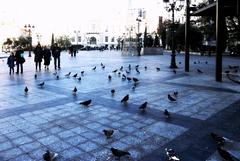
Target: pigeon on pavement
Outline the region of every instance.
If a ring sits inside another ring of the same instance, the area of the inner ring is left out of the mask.
[[[85,106],[89,106],[91,104],[92,100],[91,99],[89,100],[78,103]]]
[[[104,135],[108,138],[107,139],[111,137],[113,135],[114,131],[115,130],[108,130],[104,129],[103,131]]]
[[[164,114],[166,118],[170,118],[170,114],[166,108],[164,111]]]
[[[199,73],[203,73],[204,72],[199,69],[197,69],[198,74]]]
[[[127,151],[125,151],[117,149],[112,147],[111,150],[112,154],[117,157],[120,158],[127,155],[132,155]]]
[[[177,100],[174,98],[169,94],[168,94],[168,98],[171,102],[175,102]]]
[[[39,87],[43,88],[43,87],[45,83],[44,81],[38,84]]]
[[[57,153],[51,152],[48,150],[43,154],[43,159],[46,161],[54,161],[58,155]]]
[[[24,91],[27,95],[28,91],[28,87],[26,86],[24,90]]]
[[[129,99],[129,95],[128,94],[122,98],[121,102],[127,102]]]
[[[145,110],[147,107],[148,102],[144,102],[139,108],[139,110],[145,111]]]
[[[65,75],[65,77],[69,77],[71,73],[70,71],[69,73]]]

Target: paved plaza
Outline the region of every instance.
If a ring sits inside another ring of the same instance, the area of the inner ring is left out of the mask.
[[[117,159],[111,153],[110,147],[130,151],[131,157],[122,157],[120,161],[166,161],[165,148],[173,148],[182,161],[223,161],[217,152],[217,146],[209,134],[213,132],[231,139],[233,143],[225,147],[233,155],[240,160],[240,85],[229,80],[223,72],[223,83],[215,82],[215,56],[210,57],[194,55],[190,57],[190,73],[184,72],[184,55],[176,55],[178,68],[175,73],[169,67],[171,58],[169,54],[150,56],[123,56],[117,51],[80,51],[74,59],[66,52],[62,52],[61,61],[61,69],[55,73],[52,61],[49,70],[36,71],[33,62],[33,57],[29,58],[25,52],[26,61],[24,65],[24,74],[9,76],[5,58],[0,59],[0,143],[0,161],[41,161],[43,153],[48,149],[59,154],[57,161],[112,161]],[[223,57],[223,71],[229,70],[228,65],[240,65],[240,59],[236,57]],[[112,137],[108,139],[103,135],[102,129],[115,129]],[[122,79],[122,74],[139,79],[139,83]],[[178,91],[175,102],[169,102],[167,95]],[[139,110],[139,106],[147,100],[148,103],[145,113]],[[78,103],[89,99],[93,101],[88,108]],[[127,94],[129,94],[129,100],[126,104],[119,101]],[[170,112],[171,117],[167,119],[162,112],[166,109]],[[44,81],[45,85],[41,88],[37,85]],[[75,86],[78,90],[75,95],[72,91]],[[25,94],[24,89],[27,85],[29,92]],[[139,65],[139,73],[135,69],[135,65]],[[113,96],[110,92],[113,88],[116,92]],[[70,77],[64,76],[71,71]],[[77,78],[71,77],[78,72]],[[204,73],[199,73],[196,69],[200,69]],[[111,72],[118,69],[117,73]],[[36,73],[38,78],[33,78]],[[109,74],[113,79],[108,79]],[[127,67],[131,64],[131,70]],[[119,70],[123,65],[123,71]],[[105,66],[103,70],[101,63]],[[91,69],[96,66],[96,70]],[[160,67],[160,71],[155,69]],[[80,75],[81,80],[77,80]],[[239,70],[236,74],[240,74]]]

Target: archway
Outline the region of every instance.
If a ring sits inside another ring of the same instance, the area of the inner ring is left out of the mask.
[[[95,45],[97,44],[97,41],[95,37],[91,37],[90,40],[90,44]]]

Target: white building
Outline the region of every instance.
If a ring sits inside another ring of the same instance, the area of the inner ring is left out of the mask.
[[[72,38],[71,40],[73,45],[80,45],[94,47],[103,47],[101,46],[108,47],[116,47],[118,44],[118,38],[122,35],[117,31],[119,31],[118,27],[113,25],[114,26],[109,26],[109,27],[98,21],[93,21],[88,24],[89,25],[84,25],[84,29],[83,27],[81,27],[77,30],[74,30],[72,33]]]

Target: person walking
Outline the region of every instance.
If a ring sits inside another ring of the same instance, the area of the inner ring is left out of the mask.
[[[54,59],[54,65],[56,71],[58,66],[58,69],[61,69],[60,64],[60,58],[61,48],[57,46],[59,45],[57,44],[56,42],[52,48],[52,55]]]
[[[43,55],[43,51],[41,46],[39,42],[38,44],[35,48],[34,52],[35,56],[34,58],[36,71],[37,71],[38,67],[40,72],[41,70],[41,64]]]
[[[25,61],[24,55],[24,51],[23,51],[21,46],[19,46],[19,48],[18,46],[15,54],[15,58],[16,62],[17,70],[16,74],[19,74],[19,65],[21,69],[20,68],[21,72],[22,75],[23,71],[23,64]]]
[[[74,49],[73,45],[72,44],[69,48],[69,53],[71,56],[72,57],[73,57]]]
[[[10,53],[12,54],[8,57],[7,62],[7,63],[9,67],[9,75],[11,75],[11,73],[14,74],[14,65],[15,67],[14,61],[15,63],[14,53]]]
[[[51,59],[51,52],[49,48],[46,47],[48,46],[44,46],[43,53],[44,61],[45,69],[49,70],[49,67]]]

